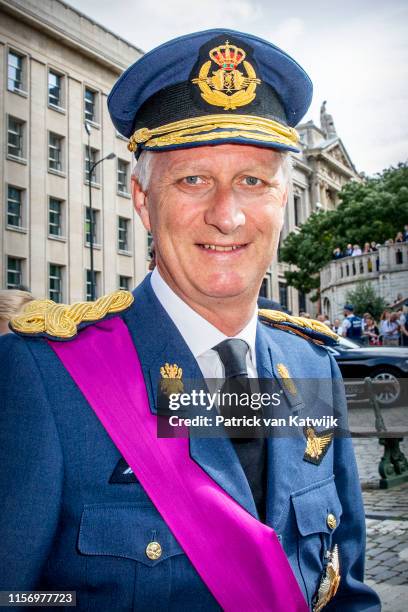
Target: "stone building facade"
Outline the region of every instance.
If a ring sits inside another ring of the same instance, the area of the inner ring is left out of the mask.
[[[0,177],[2,188],[0,194],[0,286],[9,288],[21,285],[29,287],[35,296],[67,302],[85,299],[90,296],[89,189],[86,170],[88,137],[84,122],[90,125],[91,160],[96,161],[113,152],[116,158],[99,163],[91,179],[94,226],[94,261],[96,296],[109,292],[121,286],[131,288],[136,278],[143,277],[147,269],[145,232],[134,220],[134,213],[129,193],[130,157],[125,140],[117,135],[108,115],[106,98],[114,82],[124,69],[142,55],[141,51],[59,0],[0,0],[0,62],[2,83],[0,97],[1,132]]]
[[[91,178],[91,191],[94,227],[93,243],[96,296],[115,290],[119,287],[131,288],[144,278],[148,265],[148,238],[132,207],[129,191],[131,160],[126,141],[115,132],[107,112],[106,99],[112,85],[123,70],[141,56],[141,51],[60,0],[0,0],[0,65],[3,82],[0,91],[1,142],[0,159],[0,257],[0,287],[26,286],[38,297],[67,302],[90,299],[91,294],[88,159],[88,136],[84,123],[90,126],[91,162],[98,161],[113,152],[115,158],[100,162]],[[358,177],[346,151],[335,130],[333,121],[323,105],[319,128],[312,121],[299,126],[302,153],[293,157],[293,173],[282,238],[299,227],[312,212],[319,208],[329,209],[336,206],[339,191],[345,182]],[[294,289],[287,286],[283,275],[288,265],[274,261],[266,275],[260,293],[279,302],[295,314],[306,309],[313,313],[314,306]]]
[[[337,135],[332,117],[326,111],[325,103],[323,103],[320,115],[320,128],[312,120],[297,127],[300,137],[300,143],[301,153],[292,156],[292,177],[283,231],[281,241],[292,231],[297,231],[301,224],[314,212],[318,210],[333,210],[339,202],[338,194],[345,183],[351,180],[361,180],[341,140]],[[278,301],[295,314],[305,310],[312,314],[316,314],[316,305],[292,287],[287,287],[284,277],[284,272],[290,268],[287,263],[279,262],[279,258],[271,266],[263,286],[264,295]]]

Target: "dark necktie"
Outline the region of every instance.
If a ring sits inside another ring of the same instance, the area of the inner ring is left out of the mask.
[[[251,489],[261,522],[265,522],[266,474],[266,443],[264,437],[255,437],[232,437],[232,442]],[[227,339],[212,348],[218,353],[224,366],[225,374],[225,380],[220,394],[222,399],[223,393],[237,393],[238,398],[241,393],[250,393],[250,388],[246,363],[246,358],[249,348],[248,344],[240,339]],[[220,405],[220,413],[226,418],[233,416],[244,416],[239,405]],[[251,413],[259,416],[259,413],[246,408],[244,413],[251,416]]]

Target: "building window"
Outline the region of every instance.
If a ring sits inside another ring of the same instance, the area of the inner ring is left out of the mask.
[[[98,298],[99,292],[98,288],[99,282],[99,272],[93,271],[94,296],[93,298],[92,296],[91,281],[92,277],[91,270],[87,269],[86,272],[86,301],[91,301]]]
[[[131,278],[127,276],[119,275],[119,289],[124,290],[129,290]]]
[[[288,309],[288,296],[287,285],[284,283],[279,283],[279,301],[281,306],[286,310]]]
[[[21,55],[13,51],[9,51],[8,56],[8,89],[11,91],[24,91],[24,57]]]
[[[62,211],[63,203],[61,200],[51,197],[49,199],[49,214],[48,231],[49,235],[54,236],[62,236]]]
[[[63,137],[51,132],[49,134],[49,146],[48,165],[49,169],[55,171],[62,172],[63,168]]]
[[[7,225],[14,227],[22,227],[22,217],[23,195],[23,190],[17,188],[12,186],[8,186],[7,197]]]
[[[89,173],[92,166],[98,161],[99,151],[91,147],[85,146],[85,181],[89,183],[90,177],[91,179],[91,183],[98,184],[98,179],[97,168],[93,168],[91,173],[91,178]],[[89,148],[90,150],[90,157],[89,154]]]
[[[9,115],[8,120],[7,143],[7,151],[8,155],[18,158],[24,158],[24,122]]]
[[[302,198],[300,194],[295,194],[294,197],[294,218],[295,226],[299,227],[301,225],[302,221]]]
[[[49,263],[49,298],[55,302],[60,303],[63,301],[62,284],[63,266]]]
[[[129,251],[128,235],[129,219],[122,217],[118,217],[118,249],[121,251]]]
[[[94,91],[88,88],[85,88],[84,101],[84,111],[85,121],[93,123],[97,123],[97,92]]]
[[[117,191],[120,193],[127,194],[129,193],[128,186],[128,173],[129,163],[123,160],[118,159],[117,172]]]
[[[7,289],[17,289],[22,286],[22,260],[17,258],[7,257]]]
[[[92,210],[87,206],[85,210],[85,240],[86,244],[91,244],[91,226],[92,228],[92,241],[93,245],[98,244],[98,231],[99,211],[92,209]]]
[[[148,231],[147,234],[147,260],[152,260],[154,255],[153,248],[154,244],[153,237],[150,231]]]
[[[259,296],[262,297],[268,298],[268,287],[269,281],[268,277],[264,278],[263,278],[261,286],[259,292]]]
[[[63,107],[62,90],[62,81],[63,77],[55,72],[50,70],[48,74],[48,101],[49,105],[61,108]]]

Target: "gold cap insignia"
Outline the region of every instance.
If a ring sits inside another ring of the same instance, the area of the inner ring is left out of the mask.
[[[170,364],[166,362],[160,369],[160,373],[162,378],[160,382],[160,388],[163,393],[167,395],[174,393],[180,393],[183,391],[184,387],[182,380],[182,375],[183,369],[176,364]]]
[[[198,78],[193,78],[192,82],[198,85],[201,91],[201,96],[208,104],[221,107],[225,110],[233,110],[239,107],[247,105],[255,99],[256,95],[255,91],[257,86],[261,81],[257,76],[251,63],[245,60],[246,54],[244,50],[231,43],[227,40],[224,44],[210,50],[209,55],[211,59],[205,62],[200,69]],[[220,67],[209,76],[210,69],[213,62]],[[236,68],[242,64],[245,74]]]
[[[297,389],[293,381],[290,376],[288,368],[282,363],[278,363],[276,367],[279,375],[282,379],[282,383],[290,394],[295,395],[297,394]]]
[[[305,435],[307,440],[306,447],[303,459],[318,466],[329,449],[329,448],[333,438],[333,431],[324,431],[320,433],[316,432],[313,427],[307,427],[305,430]]]
[[[335,595],[338,589],[341,578],[340,573],[340,568],[338,547],[336,544],[333,549],[327,553],[327,564],[319,586],[318,591],[315,597],[315,602],[313,608],[313,612],[320,612]]]

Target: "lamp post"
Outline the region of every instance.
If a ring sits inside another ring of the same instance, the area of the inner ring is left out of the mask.
[[[94,267],[94,242],[93,237],[94,225],[92,203],[92,175],[96,167],[101,163],[107,159],[112,160],[117,156],[112,152],[93,163],[91,163],[91,150],[90,141],[91,127],[89,123],[85,121],[85,128],[88,138],[87,148],[88,156],[88,177],[89,199],[89,233],[90,261],[91,289],[91,301],[95,301],[95,290]]]

